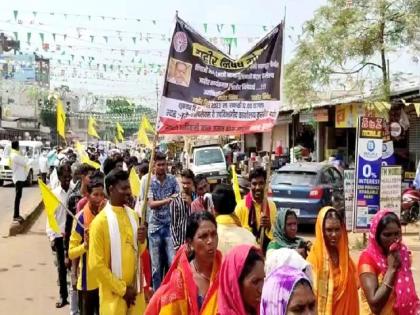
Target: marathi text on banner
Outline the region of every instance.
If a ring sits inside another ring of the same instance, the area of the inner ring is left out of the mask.
[[[171,44],[165,82],[159,112],[159,134],[224,134],[262,132],[270,130],[275,123],[280,107],[280,78],[283,36],[283,24],[276,27],[247,53],[237,60],[233,60],[210,43],[197,33],[178,17]]]

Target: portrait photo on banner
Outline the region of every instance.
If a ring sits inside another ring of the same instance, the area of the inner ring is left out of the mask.
[[[180,85],[180,86],[189,87],[190,83],[191,77],[192,64],[181,61],[177,59],[171,57],[169,61],[168,70],[167,81],[173,84]]]

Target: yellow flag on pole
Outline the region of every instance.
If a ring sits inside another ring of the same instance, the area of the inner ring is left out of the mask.
[[[117,132],[116,137],[119,141],[123,141],[124,139],[124,130],[121,125],[117,122],[116,124],[116,128]]]
[[[138,143],[141,144],[145,145],[145,146],[150,148],[151,146],[151,144],[147,135],[144,129],[142,128],[140,128],[138,132]]]
[[[153,127],[145,114],[144,116],[143,114],[142,118],[140,127],[141,125],[146,132],[149,131],[154,133],[155,131]]]
[[[87,131],[89,136],[95,137],[99,139],[100,138],[96,130],[96,121],[93,117],[89,117],[88,124],[88,131]]]
[[[44,207],[47,217],[48,223],[51,229],[55,232],[59,234],[61,233],[58,223],[56,219],[55,214],[57,209],[60,204],[60,202],[57,197],[56,197],[45,183],[40,179],[38,179],[38,183],[43,201],[44,205]]]
[[[418,117],[420,117],[420,103],[413,103],[413,105],[414,105],[417,116]]]
[[[64,140],[65,138],[65,130],[66,118],[64,108],[61,99],[58,99],[57,102],[56,106],[57,122],[57,132]]]
[[[140,194],[140,187],[141,183],[138,175],[136,172],[134,167],[132,167],[130,171],[129,178],[129,180],[131,188],[131,193],[132,191],[133,196],[138,197]]]
[[[98,163],[91,160],[85,150],[83,146],[80,142],[76,141],[75,143],[75,147],[78,154],[80,158],[81,163],[84,163],[89,165],[95,168],[96,169],[100,169],[101,165]]]
[[[237,175],[236,171],[236,167],[235,165],[231,165],[232,177],[232,184],[235,196],[236,203],[238,204],[242,199],[240,192],[239,184]]]

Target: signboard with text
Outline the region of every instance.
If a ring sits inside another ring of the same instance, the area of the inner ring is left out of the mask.
[[[354,223],[353,230],[360,232],[367,231],[370,226],[370,221],[379,209],[380,201],[380,183],[383,143],[383,118],[373,117],[360,117],[358,127],[357,147],[356,158],[355,196],[354,207]]]
[[[353,211],[354,207],[355,181],[355,170],[353,169],[347,169],[349,170],[344,170],[344,192],[345,204],[344,202],[345,209],[345,213],[346,227],[347,231],[352,231],[353,229]]]
[[[382,166],[381,173],[380,196],[380,209],[388,209],[392,211],[400,217],[401,209],[401,201],[402,185],[401,187],[402,179],[402,170],[401,166]]]

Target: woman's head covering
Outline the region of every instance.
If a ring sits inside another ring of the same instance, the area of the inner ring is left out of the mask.
[[[411,268],[409,253],[407,247],[403,244],[401,244],[400,249],[401,265],[397,273],[397,277],[394,285],[394,289],[396,296],[396,301],[394,308],[398,314],[415,314],[414,312],[419,306],[419,299],[417,296]],[[381,210],[376,213],[371,222],[368,245],[364,252],[365,255],[369,255],[376,262],[378,267],[382,274],[385,274],[387,270],[387,258],[383,252],[381,247],[376,240],[376,236],[379,223],[385,215],[392,212],[388,210]]]
[[[312,270],[311,266],[296,250],[287,248],[276,249],[268,250],[266,257],[265,264],[265,274],[268,275],[275,270],[281,267],[289,267],[297,269],[303,271],[312,284]]]
[[[305,274],[299,269],[287,266],[281,266],[269,274],[264,283],[261,300],[260,311],[260,315],[282,315],[286,314],[289,301],[296,285],[302,279],[306,280],[310,285],[310,281]]]
[[[312,266],[314,283],[313,287],[317,300],[318,312],[321,314],[331,314],[333,305],[336,301],[341,300],[339,310],[335,310],[336,314],[346,313],[350,304],[354,309],[358,309],[357,283],[356,276],[356,269],[354,264],[349,255],[348,240],[347,232],[344,224],[341,224],[341,236],[337,246],[339,258],[339,266],[340,272],[338,277],[334,278],[331,271],[330,260],[329,254],[325,242],[323,227],[326,215],[330,211],[337,211],[332,207],[325,207],[320,210],[317,218],[315,231],[316,237],[307,259]]]
[[[273,235],[274,237],[274,241],[276,241],[281,248],[285,247],[294,249],[299,247],[303,241],[303,239],[299,237],[297,237],[293,239],[288,238],[285,232],[286,221],[286,217],[288,212],[288,210],[284,209],[282,209],[277,212],[276,221],[274,225]]]
[[[218,304],[218,314],[223,315],[246,315],[245,307],[242,300],[239,283],[239,278],[242,272],[246,260],[250,251],[253,246],[249,245],[240,245],[235,247],[225,256],[220,270],[219,277]]]

